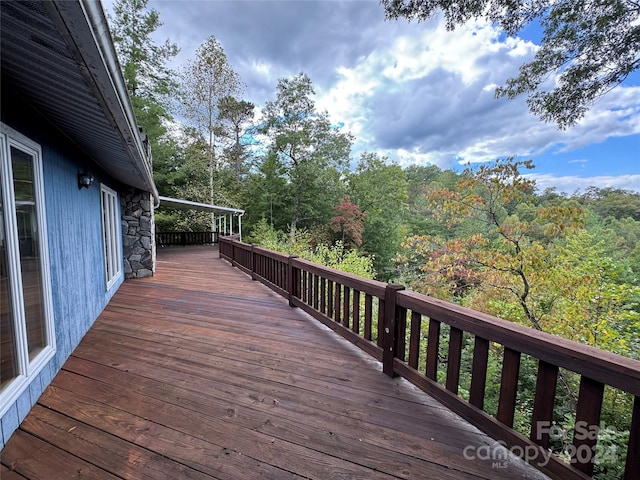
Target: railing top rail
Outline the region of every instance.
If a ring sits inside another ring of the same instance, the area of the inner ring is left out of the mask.
[[[175,234],[209,234],[214,233],[213,231],[209,231],[203,230],[205,231],[199,230],[201,231],[155,231],[156,235]]]
[[[288,262],[289,256],[284,254],[260,247],[254,245],[254,252],[258,253],[267,257],[273,259],[286,263]]]
[[[599,349],[489,315],[415,292],[404,290],[397,293],[398,305],[491,341],[557,366],[575,372],[624,391],[640,396],[640,361]]]
[[[325,277],[327,279],[357,290],[383,299],[386,286],[385,283],[365,278],[329,267],[317,264],[313,262],[299,258],[295,258],[293,262],[294,267]]]

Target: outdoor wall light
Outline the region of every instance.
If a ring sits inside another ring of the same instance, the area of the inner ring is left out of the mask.
[[[92,184],[94,180],[94,178],[92,174],[88,173],[85,171],[78,173],[78,188],[80,189],[85,188],[89,188]]]

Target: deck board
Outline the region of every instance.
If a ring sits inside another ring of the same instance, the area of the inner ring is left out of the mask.
[[[154,278],[126,281],[1,452],[2,478],[25,478],[264,479],[472,479],[547,478],[515,458],[495,469],[489,460],[465,460],[462,449],[470,445],[478,447],[495,443],[435,401],[401,379],[383,376],[379,364],[260,284],[218,258],[217,252],[208,247],[162,249],[158,256],[158,272]]]

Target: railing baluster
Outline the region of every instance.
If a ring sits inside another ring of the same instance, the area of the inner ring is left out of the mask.
[[[342,285],[336,282],[334,292],[334,320],[340,324],[341,318],[341,303]]]
[[[505,347],[504,349],[500,391],[498,409],[496,416],[497,420],[512,428],[513,424],[517,395],[517,387],[520,364],[520,352]]]
[[[334,282],[328,279],[327,284],[327,310],[326,315],[330,318],[332,318],[334,313]]]
[[[328,313],[327,312],[327,305],[326,301],[327,297],[327,284],[326,280],[323,276],[320,281],[321,286],[320,287],[320,311],[324,314]]]
[[[372,323],[373,309],[372,304],[373,306],[372,296],[369,294],[365,294],[365,301],[364,336],[365,339],[371,341],[372,339]]]
[[[345,284],[343,294],[343,301],[342,305],[343,309],[342,314],[342,323],[344,327],[349,328],[350,310],[350,289]]]
[[[483,338],[476,336],[474,342],[473,360],[471,381],[469,402],[478,408],[483,410],[484,404],[488,359],[489,348],[490,342]]]
[[[603,398],[604,386],[602,383],[590,379],[585,376],[581,376],[578,400],[576,411],[576,428],[573,443],[574,449],[572,459],[574,466],[579,470],[588,475],[592,475],[593,471],[593,460],[597,439],[592,437],[589,432],[593,429],[599,427],[600,417]]]
[[[278,274],[278,280],[281,287],[284,288],[288,285],[288,276],[293,273],[288,271],[287,264],[284,264],[278,260],[273,259],[274,265],[277,270]],[[299,291],[299,281],[296,285],[296,278],[294,274],[293,277],[295,292]]]
[[[640,397],[636,396],[635,395],[634,400],[632,418],[630,428],[630,434],[628,442],[627,455],[625,470],[624,480],[637,480],[640,476]]]
[[[251,246],[250,255],[250,264],[251,276],[252,280],[256,280],[256,270],[255,249],[253,243]]]
[[[558,367],[543,361],[539,361],[536,383],[536,387],[531,425],[530,439],[546,449],[549,447],[549,428],[551,425],[557,384],[558,372]]]
[[[352,324],[352,331],[357,334],[359,334],[360,328],[360,291],[354,288],[353,293],[353,301]]]
[[[385,299],[378,299],[378,307],[377,330],[377,337],[376,342],[379,347],[383,347],[383,340],[384,336],[383,333],[384,325],[385,303]]]
[[[450,328],[448,355],[447,363],[446,389],[456,394],[458,393],[461,362],[461,356],[463,340],[463,331],[454,327]]]
[[[288,258],[287,279],[287,289],[289,296],[289,305],[293,307],[293,298],[299,296],[299,278],[296,282],[296,277],[292,263],[294,258],[297,258],[297,256],[290,255]]]
[[[396,340],[396,357],[405,362],[406,356],[406,324],[407,310],[406,308],[398,307],[397,315],[396,332],[395,336]]]
[[[440,331],[440,322],[432,318],[431,318],[429,322],[426,363],[426,376],[437,382],[438,359],[439,355]]]
[[[301,271],[301,277],[302,282],[301,289],[301,293],[300,298],[301,296],[302,301],[306,301],[307,297],[307,286],[308,280],[306,271]]]
[[[317,310],[319,305],[319,298],[320,292],[319,287],[320,283],[318,275],[314,275],[313,278],[313,289],[314,293],[313,298],[313,308]]]
[[[421,329],[421,319],[422,317],[420,313],[412,311],[410,328],[409,357],[408,363],[412,368],[417,369],[419,362],[419,356]]]

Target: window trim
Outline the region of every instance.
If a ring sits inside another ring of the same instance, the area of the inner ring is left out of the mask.
[[[5,239],[7,246],[7,267],[10,280],[10,292],[13,310],[14,331],[17,355],[17,375],[0,393],[0,418],[4,415],[56,353],[55,327],[53,305],[45,203],[45,194],[43,177],[42,150],[40,145],[0,121],[0,154],[4,160],[0,166],[4,182],[2,190],[5,219]],[[46,345],[33,360],[29,361],[24,308],[24,301],[16,216],[15,211],[15,199],[13,187],[13,172],[11,164],[11,147],[22,150],[33,157],[33,167],[35,202],[39,234],[39,247],[42,290],[42,304],[44,319]]]
[[[101,183],[100,187],[101,195],[101,209],[103,240],[103,252],[105,275],[106,288],[107,292],[118,281],[122,274],[123,259],[119,241],[120,237],[120,232],[118,227],[120,223],[118,196],[116,191]]]

